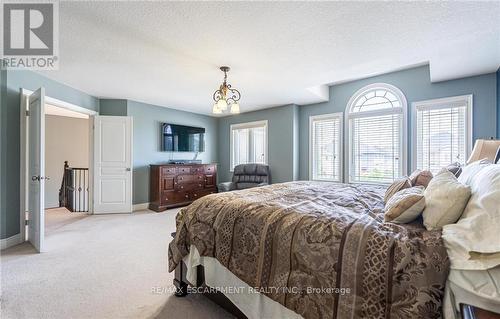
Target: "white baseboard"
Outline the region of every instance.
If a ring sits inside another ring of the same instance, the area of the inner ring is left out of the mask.
[[[149,204],[149,202],[144,203],[138,204],[133,205],[133,211],[135,211],[148,210]]]
[[[21,243],[23,242],[21,233],[17,234],[8,238],[2,239],[0,241],[0,250],[3,250]]]

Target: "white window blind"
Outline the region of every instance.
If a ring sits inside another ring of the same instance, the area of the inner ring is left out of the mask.
[[[255,122],[231,125],[231,171],[237,165],[251,163],[260,163],[267,164],[267,121],[258,121],[260,122]]]
[[[414,145],[414,151],[416,159],[416,169],[424,169],[436,173],[444,167],[452,163],[458,162],[464,165],[470,152],[468,150],[471,142],[470,121],[470,105],[471,99],[467,96],[462,97],[456,97],[420,102],[415,102],[416,116],[416,131]]]
[[[390,183],[401,175],[402,156],[401,151],[401,132],[402,114],[385,115],[355,118],[351,120],[351,182],[358,182]]]
[[[310,140],[311,150],[311,175],[313,180],[337,181],[341,181],[341,142],[342,118],[342,114],[331,114],[327,115],[315,116],[310,118],[310,132],[311,136]]]
[[[405,130],[406,99],[401,91],[392,85],[381,83],[377,83],[363,88],[354,94],[349,101],[347,117],[349,121],[349,162],[348,160],[349,182],[370,183],[390,183],[405,173],[406,161],[404,148],[406,135]]]

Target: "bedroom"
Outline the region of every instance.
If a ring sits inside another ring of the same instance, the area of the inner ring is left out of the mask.
[[[480,316],[483,311],[499,314],[498,239],[491,236],[498,227],[498,165],[478,162],[486,157],[494,163],[500,135],[500,6],[498,2],[61,2],[53,6],[54,53],[58,57],[55,69],[1,68],[0,232],[2,247],[2,316],[8,318],[111,318],[236,317],[260,318],[303,317],[436,317],[460,318],[466,311]],[[46,236],[29,230],[46,217],[25,202],[38,194],[25,186],[43,190],[43,170],[31,175],[28,161],[35,161],[22,134],[42,132],[25,122],[33,120],[36,100],[22,92],[35,92],[41,87],[47,97],[70,107],[79,106],[97,114],[93,121],[123,121],[126,134],[116,134],[116,123],[105,126],[112,134],[95,140],[89,152],[95,154],[101,142],[111,159],[124,154],[122,184],[104,179],[94,157],[90,157],[90,173],[102,188],[93,197],[89,215]],[[410,214],[408,223],[390,222],[389,205],[404,194],[420,200],[401,215]],[[451,204],[440,183],[455,186],[456,206],[443,231],[430,224]],[[210,288],[233,288],[214,301],[193,289],[202,278]],[[187,130],[197,129],[182,143],[167,144],[171,129]],[[460,162],[461,174],[455,179],[441,169]],[[106,206],[103,194],[122,200],[123,206]],[[481,288],[464,285],[469,270],[475,283],[485,280]],[[385,190],[401,187],[392,202]],[[224,82],[239,92],[224,95]],[[17,59],[4,48],[2,61]],[[417,267],[414,274],[397,272],[405,267]],[[43,249],[24,232],[44,241]],[[461,234],[462,241],[446,235],[448,231]],[[371,268],[386,274],[374,279]],[[3,1],[4,13],[14,11]],[[182,296],[188,280],[189,295]],[[181,258],[189,267],[179,268]],[[29,117],[22,111],[29,104]],[[412,174],[418,169],[431,173]],[[281,245],[294,243],[295,249]]]

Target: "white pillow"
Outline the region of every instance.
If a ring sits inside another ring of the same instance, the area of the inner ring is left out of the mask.
[[[444,226],[442,235],[450,257],[452,269],[475,269],[480,270],[489,269],[494,267],[500,265],[500,164],[490,164],[482,167],[476,174],[471,176],[470,181],[470,185],[472,193],[471,197],[460,220],[455,224]]]
[[[470,185],[473,178],[476,175],[485,167],[489,165],[492,165],[492,163],[486,159],[482,159],[469,164],[466,166],[462,168],[462,172],[458,178],[458,181],[466,185]]]
[[[443,168],[431,181],[424,192],[426,206],[423,212],[423,218],[424,226],[429,230],[439,230],[445,225],[455,223],[461,216],[471,194],[470,187],[462,184],[458,181],[454,174]]]

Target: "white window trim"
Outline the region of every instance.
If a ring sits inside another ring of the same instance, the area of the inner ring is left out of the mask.
[[[265,127],[265,147],[264,145],[265,153],[264,160],[265,164],[268,164],[268,137],[269,139],[268,132],[268,120],[262,120],[260,121],[256,121],[243,123],[233,124],[230,125],[230,172],[234,171],[233,139],[233,130],[242,129],[246,129],[258,127]]]
[[[461,105],[465,102],[467,104],[466,109],[466,142],[467,142],[466,149],[467,154],[465,160],[469,157],[472,152],[473,142],[473,97],[472,93],[467,95],[464,95],[432,99],[412,102],[411,106],[412,108],[412,161],[411,165],[413,170],[415,170],[417,166],[417,110],[434,109],[439,109],[448,108],[450,104],[456,103]]]
[[[345,132],[344,142],[347,152],[345,152],[345,158],[344,173],[346,177],[346,182],[356,184],[388,184],[385,183],[351,181],[351,173],[350,175],[352,151],[350,145],[352,144],[351,139],[351,123],[350,119],[361,117],[376,116],[390,114],[396,114],[395,110],[389,109],[385,109],[373,111],[359,112],[351,113],[354,103],[359,96],[375,89],[380,89],[389,91],[394,94],[401,102],[401,107],[400,109],[403,115],[401,131],[400,151],[402,155],[401,168],[400,174],[403,176],[407,174],[408,158],[408,149],[407,145],[408,137],[408,111],[406,95],[397,87],[387,83],[374,83],[363,87],[354,93],[349,100],[346,107],[345,116]]]
[[[343,112],[336,112],[338,113],[333,113],[318,115],[310,116],[309,119],[309,180],[320,181],[325,181],[342,182],[344,177],[343,166],[344,159],[343,152],[343,144],[342,146],[344,125],[343,120]],[[316,120],[329,119],[333,119],[338,118],[340,122],[339,139],[339,161],[340,165],[339,170],[339,180],[337,181],[326,179],[314,179],[313,172],[313,122]]]

